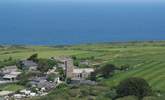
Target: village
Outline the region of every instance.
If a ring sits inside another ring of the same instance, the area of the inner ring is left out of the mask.
[[[21,100],[24,98],[29,98],[39,96],[44,96],[48,94],[52,89],[54,89],[60,84],[64,83],[74,85],[83,84],[87,84],[94,85],[97,83],[94,81],[92,81],[88,79],[92,72],[94,72],[94,68],[89,67],[87,68],[79,68],[73,64],[75,63],[74,62],[72,57],[64,57],[66,56],[60,57],[51,57],[47,60],[41,60],[42,62],[36,60],[37,58],[37,54],[35,54],[30,57],[30,58],[21,60],[15,65],[9,66],[5,66],[5,67],[0,69],[0,85],[7,84],[11,84],[15,83],[24,84],[26,88],[23,89],[18,91],[0,91],[0,97],[1,97],[5,100],[10,100],[12,99],[17,100]],[[85,60],[80,62],[81,63],[85,65],[90,66],[89,62]],[[46,62],[49,62],[49,68],[45,69],[45,66],[47,66]]]

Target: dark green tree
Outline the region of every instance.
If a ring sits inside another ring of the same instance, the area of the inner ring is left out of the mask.
[[[106,64],[100,69],[99,70],[101,71],[99,71],[102,75],[104,78],[108,78],[109,76],[113,75],[114,71],[116,70],[116,66],[112,64]]]
[[[59,67],[57,67],[57,72],[59,72],[59,74],[60,80],[64,81],[65,79],[65,70],[64,72],[63,68]]]
[[[38,61],[38,54],[36,53],[32,55],[26,60],[30,60],[36,62]]]
[[[50,69],[52,69],[57,63],[55,61],[48,59],[38,59],[38,65],[37,69],[42,72],[46,72]]]
[[[57,76],[55,73],[51,73],[53,74],[49,74],[47,77],[47,81],[49,81],[54,82],[54,81]]]
[[[71,78],[67,78],[66,81],[67,84],[70,84],[71,82]]]
[[[95,81],[97,80],[96,75],[98,74],[96,72],[92,72],[90,76],[90,80]]]
[[[152,90],[148,83],[143,79],[141,78],[129,78],[127,79],[126,79],[120,82],[120,83],[117,87],[117,91],[118,97],[122,97],[132,95],[136,96],[140,99],[138,100],[142,100],[144,98],[142,97],[149,96],[152,94]]]

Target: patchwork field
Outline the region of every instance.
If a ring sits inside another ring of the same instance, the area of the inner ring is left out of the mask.
[[[116,66],[129,65],[130,69],[129,70],[125,72],[121,72],[117,73],[112,77],[107,80],[104,80],[103,83],[110,87],[117,85],[120,81],[126,78],[131,77],[139,77],[143,78],[147,80],[154,90],[159,91],[160,91],[165,94],[165,42],[161,41],[163,42],[141,42],[121,43],[112,43],[92,44],[77,45],[71,46],[52,46],[47,47],[43,46],[18,46],[12,47],[10,46],[0,47],[0,61],[4,61],[2,60],[7,59],[12,56],[12,59],[21,59],[26,58],[35,53],[38,53],[40,58],[47,58],[55,56],[70,56],[74,55],[80,58],[94,57],[94,59],[90,61],[93,64],[102,64],[108,62],[109,62],[116,65]]]

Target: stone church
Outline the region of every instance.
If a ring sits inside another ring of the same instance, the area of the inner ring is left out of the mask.
[[[63,68],[65,71],[65,72],[67,78],[71,78],[73,80],[86,80],[86,77],[87,79],[90,75],[92,71],[93,73],[94,69],[92,68],[77,68],[77,67],[73,65],[73,59],[72,59],[69,57],[59,57],[61,58],[57,58],[55,59],[63,63]]]

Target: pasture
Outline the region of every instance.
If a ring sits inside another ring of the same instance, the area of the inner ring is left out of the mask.
[[[102,64],[108,62],[109,62],[116,65],[116,66],[129,65],[130,69],[127,71],[119,72],[117,73],[112,77],[108,79],[103,81],[103,85],[104,84],[110,87],[116,86],[120,81],[126,78],[131,77],[140,77],[146,79],[155,91],[160,91],[165,94],[165,44],[164,40],[159,42],[139,42],[119,43],[109,43],[91,44],[87,44],[68,46],[32,46],[14,47],[8,46],[0,47],[0,61],[2,61],[11,57],[14,59],[22,59],[26,58],[35,53],[38,53],[39,57],[42,58],[46,58],[58,56],[73,56],[73,55],[79,58],[85,58],[93,56],[94,58],[91,62],[91,63],[96,64]]]

